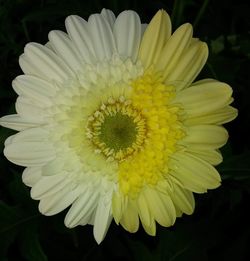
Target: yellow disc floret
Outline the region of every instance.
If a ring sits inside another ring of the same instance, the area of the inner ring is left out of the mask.
[[[179,116],[180,108],[177,106],[170,105],[170,101],[175,97],[175,88],[172,86],[167,86],[162,83],[161,76],[151,71],[149,71],[131,83],[132,88],[131,99],[133,107],[139,111],[141,111],[142,117],[146,119],[147,127],[147,131],[143,149],[135,155],[119,164],[119,185],[122,193],[131,197],[135,197],[144,185],[156,185],[159,180],[164,178],[168,172],[168,161],[171,154],[176,151],[176,142],[185,135],[179,120]]]

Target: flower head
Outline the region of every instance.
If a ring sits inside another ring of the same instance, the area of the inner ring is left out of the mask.
[[[95,238],[98,243],[102,241],[113,218],[127,230],[135,233],[138,229],[140,221],[147,234],[156,235],[156,222],[167,227],[174,224],[176,217],[193,212],[195,203],[193,193],[203,193],[220,185],[221,179],[214,166],[223,160],[218,149],[226,143],[229,134],[221,125],[237,117],[237,110],[230,106],[232,90],[227,84],[211,79],[193,82],[205,63],[208,55],[207,45],[192,36],[192,26],[188,24],[181,25],[172,35],[170,18],[165,11],[159,10],[148,25],[141,24],[139,16],[134,11],[123,11],[116,19],[112,12],[104,9],[100,14],[91,15],[87,21],[77,16],[69,16],[66,20],[67,34],[61,31],[50,31],[49,42],[45,45],[34,43],[27,44],[19,61],[24,74],[17,77],[13,82],[13,87],[19,96],[16,102],[17,114],[5,116],[0,119],[0,125],[20,131],[6,140],[4,154],[11,161],[26,168],[23,173],[23,182],[31,187],[31,197],[40,201],[38,210],[45,215],[54,215],[70,206],[65,219],[65,225],[71,228],[78,225],[93,224]]]

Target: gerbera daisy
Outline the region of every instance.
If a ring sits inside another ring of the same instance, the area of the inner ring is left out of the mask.
[[[181,25],[172,35],[170,18],[164,10],[159,10],[148,25],[142,24],[138,15],[133,11],[125,11],[116,16],[109,10],[103,9],[101,13],[91,15],[87,21],[76,15],[69,16],[66,20],[66,33],[59,31],[50,31],[48,44],[27,43],[19,62],[24,74],[17,77],[13,82],[13,87],[19,96],[16,102],[17,114],[5,116],[0,119],[0,125],[20,131],[6,140],[4,154],[13,163],[26,167],[22,175],[24,183],[31,187],[31,198],[40,200],[39,207],[40,212],[48,216],[56,214],[69,207],[65,220],[65,225],[70,228],[80,225],[93,224],[95,240],[99,243],[103,240],[113,218],[117,224],[121,224],[128,232],[137,232],[140,221],[147,234],[156,235],[156,222],[165,227],[173,225],[177,217],[194,211],[194,200],[193,193],[203,193],[220,185],[220,176],[214,167],[222,161],[222,157],[218,149],[226,143],[229,134],[221,125],[237,117],[237,110],[230,106],[232,89],[226,84],[210,78],[192,83],[205,64],[208,54],[207,44],[192,36],[192,26],[188,24]]]

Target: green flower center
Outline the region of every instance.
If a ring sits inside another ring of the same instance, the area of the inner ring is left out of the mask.
[[[139,110],[135,110],[131,104],[131,102],[121,97],[117,100],[116,100],[111,97],[106,103],[101,105],[99,109],[90,115],[86,129],[86,134],[93,145],[94,152],[103,154],[109,161],[115,160],[120,162],[131,156],[141,150],[145,141],[147,128],[145,119]]]
[[[105,143],[108,148],[112,149],[116,152],[125,149],[129,147],[135,142],[137,133],[136,125],[133,120],[133,118],[127,115],[123,114],[119,112],[115,114],[117,115],[111,116],[106,116],[103,123],[102,123],[99,137],[101,141]]]

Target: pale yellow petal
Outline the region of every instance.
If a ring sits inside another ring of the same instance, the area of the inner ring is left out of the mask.
[[[193,149],[216,149],[222,147],[227,142],[228,136],[226,129],[220,126],[212,125],[193,125],[195,126],[191,126],[186,129],[186,136],[179,142],[182,144],[187,147],[191,147]]]
[[[124,200],[124,196],[119,193],[120,192],[114,192],[112,198],[112,211],[114,219],[117,225],[118,225],[120,221],[123,214],[124,209],[126,209],[126,201]]]
[[[166,79],[169,74],[176,68],[176,65],[183,52],[190,44],[192,37],[193,30],[191,25],[187,23],[188,24],[184,24],[177,29],[169,39],[164,46],[160,55],[159,59],[156,64],[156,69],[157,69],[163,72],[164,79]]]
[[[206,162],[191,154],[191,153],[178,152],[172,155],[172,159],[170,163],[170,171],[172,176],[177,179],[182,186],[187,189],[194,192],[199,193],[203,193],[207,191],[207,189],[212,189],[216,188],[220,185],[221,179],[219,174],[214,167],[210,164]]]
[[[228,85],[222,82],[216,81],[211,82],[207,82],[195,85],[185,89],[179,92],[173,102],[174,103],[180,103],[188,117],[196,117],[201,115],[205,115],[222,108],[229,104],[231,102],[232,88]]]
[[[213,165],[217,165],[221,163],[223,159],[221,154],[219,150],[214,150],[208,149],[210,150],[201,149],[187,148],[186,151],[189,152],[194,155],[208,162]]]
[[[139,216],[141,221],[146,227],[150,227],[152,220],[152,219],[149,207],[148,205],[146,195],[145,197],[143,190],[138,197],[137,202]]]
[[[238,110],[230,106],[226,106],[226,107],[219,109],[208,114],[203,115],[195,117],[187,118],[185,121],[185,125],[189,125],[190,126],[200,124],[213,124],[220,125],[224,124],[233,120],[237,117],[238,113]]]
[[[170,195],[175,205],[177,205],[180,210],[181,211],[189,215],[193,213],[195,205],[194,197],[192,192],[181,187],[175,183],[173,181],[173,191]]]
[[[200,72],[204,65],[207,59],[208,55],[208,48],[206,44],[200,41],[198,41],[190,45],[190,46],[182,55],[179,59],[175,66],[174,70],[171,71],[165,78],[165,84],[169,85],[173,85],[176,86],[177,90],[180,90],[190,85],[194,80]]]
[[[171,199],[168,195],[161,193],[158,192],[153,189],[149,188],[148,188],[146,189],[145,190],[145,195],[147,199],[148,204],[153,217],[160,225],[167,227],[173,225],[175,221],[176,217],[176,215],[175,208]]]
[[[134,233],[138,230],[139,226],[139,221],[138,212],[136,206],[136,204],[134,200],[128,200],[127,208],[126,208],[120,221],[121,225],[128,231],[132,233]]]
[[[163,46],[170,36],[171,34],[171,22],[168,14],[163,10],[159,10],[155,16],[153,18],[147,27],[145,32],[144,32],[139,52],[139,58],[142,62],[145,68],[148,68],[151,64],[155,64],[159,57],[161,53]]]

